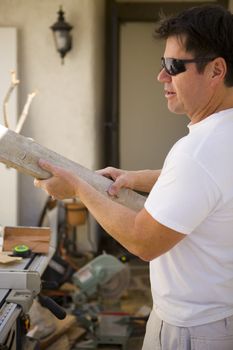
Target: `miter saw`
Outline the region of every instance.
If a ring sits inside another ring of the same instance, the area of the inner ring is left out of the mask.
[[[82,350],[87,349],[96,349],[99,344],[114,344],[121,345],[122,349],[126,349],[127,341],[131,333],[131,327],[128,321],[129,316],[125,314],[114,306],[114,311],[104,308],[104,304],[106,304],[106,300],[111,300],[112,304],[116,303],[129,284],[130,276],[128,264],[124,263],[114,256],[104,253],[94,259],[75,273],[73,276],[73,282],[79,289],[73,296],[73,301],[76,306],[75,311],[78,320],[88,331],[89,339],[76,345],[76,349]],[[97,296],[97,303],[90,302]]]

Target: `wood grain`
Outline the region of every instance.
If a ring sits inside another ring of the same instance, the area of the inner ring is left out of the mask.
[[[49,251],[49,245],[51,233],[51,229],[46,227],[33,227],[15,226],[17,227],[6,226],[3,230],[3,244],[2,251],[12,251],[15,246],[23,244],[27,245],[34,253],[42,253],[47,254]]]
[[[112,181],[112,180],[98,174],[51,150],[46,148],[33,140],[25,137],[16,133],[15,132],[0,125],[0,162],[5,163],[7,166],[12,167],[25,174],[30,175],[36,178],[43,179],[49,178],[51,174],[39,167],[38,162],[39,159],[44,159],[56,165],[67,169],[74,172],[83,179],[104,195],[109,197],[107,191]],[[120,192],[118,197],[110,197],[111,199],[136,211],[138,211],[143,208],[144,204],[146,198],[136,192],[129,189],[122,189]]]

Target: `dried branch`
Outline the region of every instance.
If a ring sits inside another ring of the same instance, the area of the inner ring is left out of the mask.
[[[16,133],[20,133],[21,130],[25,122],[28,115],[29,108],[33,99],[36,95],[38,92],[39,91],[35,91],[29,94],[28,95],[27,100],[25,104],[22,112],[17,123],[15,131]]]
[[[3,101],[3,113],[4,123],[7,128],[9,128],[8,116],[7,109],[8,102],[11,95],[16,86],[18,85],[20,81],[16,78],[16,73],[15,71],[11,71],[11,84],[9,88]]]

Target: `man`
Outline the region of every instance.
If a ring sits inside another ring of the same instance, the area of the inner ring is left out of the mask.
[[[189,134],[175,144],[166,158],[162,171],[125,171],[108,167],[99,173],[112,177],[115,181],[109,190],[110,195],[115,195],[121,187],[125,187],[150,192],[144,207],[138,214],[106,198],[74,174],[43,161],[39,164],[54,175],[49,179],[42,181],[35,180],[35,185],[42,188],[58,199],[79,197],[98,221],[108,233],[134,254],[150,262],[150,277],[154,305],[147,326],[143,350],[208,350],[233,350],[233,344],[233,103],[233,17],[230,12],[219,6],[209,5],[186,10],[177,16],[163,20],[157,30],[159,37],[166,39],[166,45],[158,80],[163,84],[169,110],[177,114],[184,113],[190,118]]]

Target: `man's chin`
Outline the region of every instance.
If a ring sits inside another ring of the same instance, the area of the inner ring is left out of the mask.
[[[169,111],[175,114],[184,115],[185,113],[184,109],[180,107],[169,106],[168,104],[168,107]]]

